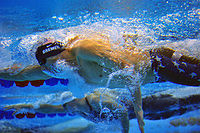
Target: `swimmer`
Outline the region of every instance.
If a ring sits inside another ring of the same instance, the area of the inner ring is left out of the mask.
[[[115,44],[111,44],[107,41],[95,38],[82,38],[77,36],[72,38],[65,44],[61,42],[57,41],[53,41],[49,40],[37,47],[37,49],[35,53],[35,57],[38,61],[38,65],[32,66],[31,65],[23,69],[19,72],[15,73],[19,68],[21,66],[15,66],[1,70],[0,77],[2,79],[16,81],[20,81],[45,80],[55,76],[56,77],[61,74],[67,77],[67,73],[64,71],[72,72],[79,75],[88,83],[102,86],[106,86],[107,82],[109,78],[112,73],[117,73],[113,77],[109,84],[109,88],[123,87],[127,87],[130,91],[132,95],[134,106],[134,110],[136,114],[141,132],[144,132],[143,126],[144,126],[143,118],[142,103],[140,85],[146,83],[155,81],[155,75],[152,71],[156,71],[160,77],[162,77],[167,80],[177,83],[189,85],[200,85],[200,79],[199,60],[195,58],[186,56],[182,53],[177,52],[172,49],[163,47],[146,50],[139,50],[133,46],[122,49],[115,47]]]
[[[101,88],[96,90],[92,93],[87,95],[83,98],[77,98],[73,100],[62,105],[40,104],[38,108],[34,108],[34,106],[30,104],[19,104],[7,106],[6,105],[5,110],[9,110],[11,109],[15,111],[14,114],[19,113],[22,108],[23,112],[25,108],[25,114],[30,111],[35,112],[47,114],[68,113],[82,116],[86,119],[94,122],[95,123],[106,121],[112,121],[114,120],[119,121],[122,127],[122,132],[127,133],[129,130],[129,120],[135,118],[134,107],[133,103],[130,99],[130,94],[127,90],[123,89],[109,89]],[[176,92],[169,92],[163,91],[152,95],[143,97],[143,107],[146,112],[147,119],[149,118],[154,120],[161,119],[166,119],[172,116],[179,114],[179,110],[182,115],[182,108],[186,109],[184,113],[191,111],[189,106],[195,104],[195,105],[200,103],[199,98],[200,94],[194,91],[185,95],[181,96],[176,96]],[[178,91],[188,91],[185,88]],[[163,111],[163,107],[168,109]],[[187,103],[184,102],[187,101]],[[198,107],[195,108],[198,109]]]
[[[95,84],[100,85],[106,85],[109,75],[114,72],[120,70],[130,67],[134,64],[134,70],[131,68],[134,72],[140,69],[140,62],[147,66],[142,68],[148,68],[149,58],[149,52],[143,52],[131,52],[135,49],[126,50],[122,51],[112,48],[113,46],[106,42],[100,40],[90,39],[80,39],[78,36],[70,40],[63,48],[63,43],[57,41],[45,43],[38,47],[35,56],[39,64],[40,65],[34,66],[29,66],[16,74],[12,74],[11,72],[19,68],[15,67],[8,68],[1,71],[0,78],[2,79],[18,81],[35,80],[44,80],[48,79],[53,75],[57,75],[57,73],[63,73],[56,66],[60,64],[56,64],[58,60],[64,61],[67,65],[66,66],[74,69],[80,76],[84,78],[87,83]],[[138,120],[140,129],[143,130],[143,126],[144,124],[143,119],[143,115],[140,89],[141,88],[137,87],[131,91],[133,91],[134,101],[136,109],[135,110]],[[131,85],[131,79],[126,79],[127,76],[121,77],[123,76],[116,76],[115,79],[117,80],[112,80],[109,87],[123,87],[128,85],[128,81]]]
[[[33,65],[31,64],[22,69],[22,64],[14,64],[11,67],[0,70],[0,79],[3,79],[13,81],[22,81],[45,80],[49,79],[52,77],[59,77],[63,73],[64,73],[60,78],[66,78],[68,74],[64,71],[77,73],[88,83],[98,85],[105,86],[109,78],[109,74],[122,70],[124,74],[131,69],[133,75],[139,72],[144,72],[144,77],[142,82],[146,83],[154,81],[155,76],[151,71],[157,71],[158,75],[167,80],[177,83],[189,85],[200,85],[199,72],[199,68],[200,60],[194,57],[187,56],[181,50],[177,51],[167,47],[152,48],[144,50],[137,49],[136,47],[132,46],[121,48],[116,47],[116,44],[111,44],[107,41],[102,39],[86,38],[76,36],[70,39],[69,39],[67,43],[63,43],[52,39],[47,39],[43,42],[38,41],[37,47],[33,54],[35,59],[38,63]],[[127,77],[121,76],[114,76],[109,85],[110,88],[124,87],[124,84],[127,84]],[[174,75],[180,77],[181,72],[184,78],[173,79]],[[170,75],[166,75],[165,71],[170,73]],[[167,63],[173,63],[168,66]],[[185,69],[182,65],[185,65]]]
[[[129,131],[129,122],[128,111],[126,107],[123,106],[125,105],[120,104],[116,101],[116,97],[114,97],[104,94],[102,95],[99,91],[95,91],[95,92],[90,94],[83,98],[78,98],[66,103],[62,105],[60,105],[40,104],[39,108],[33,110],[36,112],[48,114],[53,113],[69,113],[79,115],[87,119],[96,123],[100,122],[105,121],[119,120],[122,126],[122,132],[124,133],[128,133]],[[29,104],[19,104],[17,105],[6,106],[5,108],[6,110],[13,109],[15,109],[15,113],[21,109],[26,109],[31,110],[34,108],[33,105]]]
[[[113,96],[108,93],[103,93],[103,96],[102,93],[103,89],[102,91],[95,91],[95,92],[88,95],[83,98],[77,98],[73,100],[62,105],[58,105],[42,104],[36,109],[35,110],[32,104],[22,104],[7,106],[4,108],[7,110],[11,109],[15,109],[15,113],[21,109],[26,109],[30,110],[34,109],[35,113],[36,112],[48,114],[55,113],[69,113],[79,115],[87,119],[96,123],[100,122],[105,121],[119,120],[122,127],[122,132],[124,133],[128,133],[129,131],[129,116],[128,110],[129,108],[133,109],[133,106],[132,101],[126,102],[129,101],[122,98],[120,102],[116,100],[116,96],[114,94]],[[140,131],[143,132],[145,131]]]

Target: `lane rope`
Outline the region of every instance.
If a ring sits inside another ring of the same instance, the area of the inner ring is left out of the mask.
[[[44,118],[48,117],[52,118],[57,116],[61,117],[70,116],[75,116],[74,114],[66,113],[58,113],[46,114],[37,112],[35,113],[25,112],[27,113],[18,113],[14,115],[13,116],[14,111],[10,110],[12,111],[6,111],[2,109],[0,109],[0,120],[7,119],[7,120],[16,119],[22,119],[26,118],[30,119],[37,118]]]
[[[13,86],[14,84],[18,87],[25,87],[29,85],[30,84],[32,86],[37,87],[41,86],[45,84],[49,86],[54,86],[58,84],[60,82],[62,85],[67,86],[69,82],[69,80],[67,79],[63,79],[51,78],[47,80],[43,80],[27,81],[11,81],[0,79],[0,86],[4,87],[5,88],[9,88]]]

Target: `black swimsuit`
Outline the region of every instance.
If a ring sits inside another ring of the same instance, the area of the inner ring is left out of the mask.
[[[152,68],[156,73],[157,71],[158,76],[162,78],[163,79],[176,83],[185,85],[198,86],[200,85],[200,60],[196,59],[196,58],[183,55],[179,56],[181,57],[177,59],[174,59],[172,58],[175,52],[174,50],[167,48],[166,48],[160,47],[162,48],[157,48],[150,51],[150,53],[152,61]]]

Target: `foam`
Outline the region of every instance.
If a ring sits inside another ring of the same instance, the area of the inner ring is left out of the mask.
[[[181,53],[189,56],[196,57],[198,59],[200,59],[200,51],[199,53],[200,49],[199,45],[200,43],[200,39],[186,39],[184,40],[172,42],[166,45],[176,50]]]
[[[40,104],[61,104],[74,100],[72,99],[76,99],[75,98],[70,91],[66,91],[58,93],[44,95],[43,97],[39,99],[35,102],[33,104],[34,108],[38,108]]]
[[[4,69],[5,68],[6,68],[10,66],[14,63],[14,59],[13,61],[12,58],[10,51],[5,48],[1,47],[0,48],[0,53],[1,57],[0,55],[0,60],[1,64],[0,62],[0,68],[1,70],[0,71]]]

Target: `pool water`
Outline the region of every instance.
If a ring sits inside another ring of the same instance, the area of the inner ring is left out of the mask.
[[[138,47],[161,45],[168,43],[177,44],[182,47],[188,45],[189,54],[200,59],[200,49],[197,44],[200,44],[200,0],[108,0],[33,0],[1,0],[0,5],[0,67],[5,68],[14,63],[24,62],[24,66],[30,63],[35,64],[28,58],[32,56],[27,51],[29,50],[28,45],[34,43],[39,36],[47,36],[56,38],[58,40],[64,40],[63,35],[69,31],[80,34],[89,34],[92,32],[101,32],[110,38],[112,43],[118,43],[120,47],[122,45],[122,36],[124,33],[131,34],[136,34],[143,37],[136,39]],[[16,83],[0,80],[0,131],[8,131],[8,127],[14,130],[20,128],[27,129],[31,129],[36,132],[39,132],[36,128],[48,126],[50,130],[63,128],[62,122],[70,125],[67,129],[73,128],[76,124],[77,132],[120,132],[120,129],[115,126],[103,123],[96,125],[77,116],[72,116],[72,114],[49,114],[51,115],[38,114],[32,118],[25,116],[20,119],[12,116],[12,111],[4,112],[3,107],[7,105],[22,103],[30,103],[36,106],[40,103],[59,104],[69,101],[75,97],[81,97],[97,88],[97,86],[86,84],[83,79],[76,76],[69,75],[69,78],[61,79],[57,78],[50,81],[44,81],[44,84],[38,87],[28,84],[24,87],[19,87]],[[182,114],[172,116],[166,119],[154,120],[145,119],[145,128],[147,133],[165,132],[200,132],[200,128],[199,124],[193,125],[174,127],[168,123],[172,120],[178,118],[187,118],[191,116],[199,117],[199,113],[200,103],[191,105],[193,109]],[[142,93],[143,97],[165,91],[177,92],[181,96],[194,90],[193,95],[199,95],[198,87],[192,87],[166,82],[147,84],[142,87]],[[135,118],[130,123],[130,132],[139,132]]]

